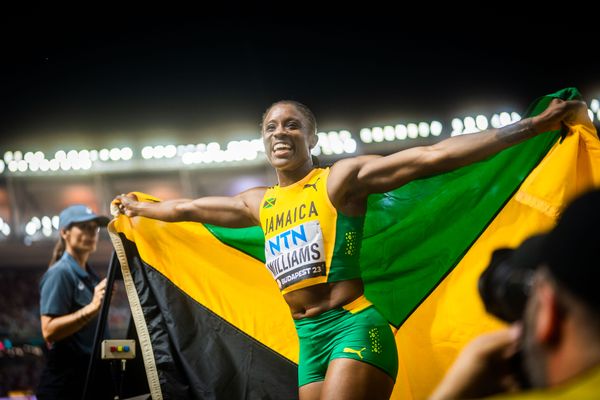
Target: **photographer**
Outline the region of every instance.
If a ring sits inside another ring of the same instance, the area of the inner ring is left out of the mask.
[[[509,322],[522,313],[514,309],[512,315],[508,310],[518,304],[518,294],[507,301],[500,301],[497,294],[507,295],[513,292],[507,287],[516,280],[501,278],[509,276],[506,265],[515,269],[525,291],[525,306],[521,321],[504,330],[482,335],[466,346],[430,398],[431,400],[477,398],[501,393],[520,392],[510,395],[506,394],[506,398],[599,399],[600,393],[600,268],[596,251],[600,237],[600,190],[594,190],[580,197],[567,207],[555,228],[547,234],[529,239],[512,252],[496,252],[489,269],[497,271],[485,271],[480,288],[487,310]],[[491,294],[487,283],[493,273],[496,283],[504,281],[504,287]],[[532,278],[530,290],[529,285],[529,274]],[[521,368],[526,382],[520,376]],[[523,270],[531,267],[532,273]]]

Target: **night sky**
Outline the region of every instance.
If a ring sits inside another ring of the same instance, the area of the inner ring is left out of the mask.
[[[323,129],[354,128],[389,119],[449,118],[455,113],[475,110],[492,112],[508,107],[521,111],[535,98],[567,86],[577,86],[588,99],[600,95],[600,78],[591,57],[600,45],[590,34],[580,33],[565,39],[551,32],[544,35],[514,34],[501,37],[475,29],[471,32],[431,31],[426,29],[400,30],[397,24],[343,18],[315,20],[309,23],[301,20],[238,18],[144,18],[104,21],[73,19],[16,18],[1,27],[4,53],[1,69],[2,102],[1,147],[47,141],[56,132],[80,132],[101,137],[115,131],[134,135],[157,126],[184,132],[225,129],[237,123],[257,128],[262,112],[270,103],[282,99],[297,99],[313,109]]]

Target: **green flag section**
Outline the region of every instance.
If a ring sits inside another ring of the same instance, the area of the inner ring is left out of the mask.
[[[361,263],[366,295],[396,329],[400,367],[393,398],[414,399],[426,398],[466,342],[479,333],[498,327],[500,323],[485,314],[476,290],[476,281],[496,246],[515,246],[530,234],[550,228],[567,202],[590,187],[600,185],[600,149],[593,125],[589,122],[569,127],[568,132],[546,132],[483,161],[445,174],[415,181],[396,190],[369,198],[361,258]],[[264,240],[260,228],[230,229],[194,223],[167,223],[146,219],[120,217],[111,223],[112,239],[126,274],[131,276],[128,294],[132,308],[137,298],[140,310],[135,318],[138,332],[147,330],[147,340],[142,343],[149,383],[157,389],[152,393],[186,393],[188,398],[262,398],[294,398],[297,388],[284,392],[289,385],[294,386],[298,346],[289,311],[264,265]],[[576,89],[569,88],[536,100],[528,115],[540,113],[553,98],[572,99],[580,96]],[[175,386],[167,384],[168,379],[179,383]],[[559,142],[560,133],[567,135]]]
[[[560,132],[556,131],[541,135],[510,148],[484,161],[451,172],[412,182],[391,192],[370,196],[365,224],[361,257],[362,275],[366,285],[366,295],[395,327],[399,327],[412,311],[456,264],[530,172],[539,162],[558,139]],[[264,242],[260,228],[234,229],[207,226],[215,236],[225,243],[264,261]],[[542,97],[532,104],[527,116],[537,115],[546,108],[553,97],[568,100],[581,97],[576,88],[568,88],[551,95]]]
[[[396,334],[400,366],[393,398],[400,399],[422,399],[427,397],[439,382],[464,345],[481,333],[499,328],[502,323],[486,313],[478,293],[477,284],[480,275],[489,263],[493,250],[502,247],[516,247],[529,236],[551,229],[565,206],[577,196],[594,187],[600,187],[600,142],[591,123],[571,126],[564,140],[556,143],[505,204],[471,245],[450,272],[412,312],[402,325]]]

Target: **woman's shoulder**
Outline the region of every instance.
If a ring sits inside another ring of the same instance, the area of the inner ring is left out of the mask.
[[[42,278],[42,282],[50,280],[70,280],[72,276],[69,265],[67,261],[63,259],[59,259],[53,264],[52,264],[44,274]]]

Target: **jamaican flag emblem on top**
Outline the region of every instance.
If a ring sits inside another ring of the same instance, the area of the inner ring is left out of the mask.
[[[263,205],[263,208],[270,208],[274,206],[276,202],[276,198],[270,198],[266,199]]]

